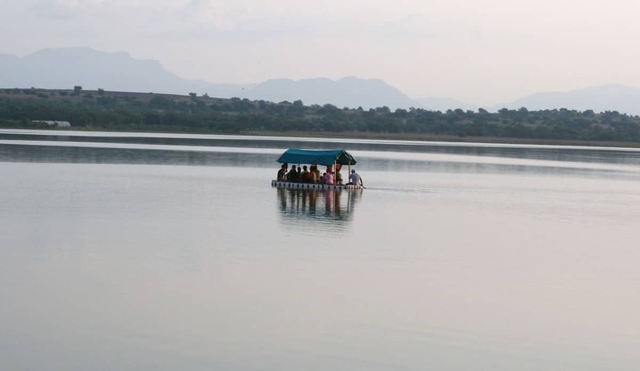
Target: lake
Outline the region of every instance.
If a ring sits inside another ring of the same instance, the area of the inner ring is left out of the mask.
[[[640,151],[632,149],[334,139],[0,130],[0,370],[419,370],[637,370],[640,364],[640,268],[639,230],[640,220]],[[303,192],[271,188],[278,169],[277,156],[287,148],[344,148],[353,154],[367,189],[353,192]]]

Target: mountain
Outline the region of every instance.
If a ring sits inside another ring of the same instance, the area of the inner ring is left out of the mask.
[[[450,109],[453,110],[458,109],[475,111],[479,108],[478,106],[462,102],[458,100],[451,98],[438,98],[433,97],[429,98],[418,98],[414,100],[419,103],[421,107],[428,110],[445,112]]]
[[[295,81],[287,79],[279,79],[269,80],[245,91],[241,97],[253,100],[264,100],[276,102],[302,100],[305,105],[314,104],[323,105],[329,103],[341,107],[355,108],[360,107],[366,109],[386,106],[392,109],[400,108],[419,107],[418,103],[414,101],[397,89],[378,79],[362,79],[354,77],[347,77],[337,80],[333,80],[325,78],[307,79]]]
[[[304,104],[331,104],[338,107],[361,108],[367,109],[386,106],[393,110],[397,108],[421,107],[426,109],[444,111],[450,109],[477,110],[477,106],[446,98],[424,98],[413,100],[394,87],[379,79],[362,79],[355,77],[347,77],[337,80],[322,78],[300,80],[276,79],[256,84],[217,84],[199,80],[184,79],[166,70],[157,60],[136,60],[124,52],[110,53],[96,50],[86,47],[77,48],[45,49],[23,57],[0,53],[0,88],[30,88],[71,89],[78,84],[87,90],[103,89],[113,91],[166,93],[185,95],[192,92],[223,98],[235,97],[276,102],[302,100]],[[568,108],[577,110],[614,111],[640,116],[640,89],[616,84],[610,84],[563,92],[550,92],[534,94],[509,103],[487,108],[491,112],[501,108],[518,109],[522,107],[532,110]]]
[[[517,100],[508,104],[495,106],[490,110],[497,110],[501,108],[516,109],[524,107],[530,110],[557,109],[564,108],[582,111],[591,110],[595,112],[616,111],[633,115],[640,115],[640,89],[632,87],[616,84],[608,84],[563,92],[550,92],[534,94]]]
[[[640,89],[618,84],[609,84],[562,92],[546,92],[538,93],[521,98],[509,103],[485,108],[489,111],[496,112],[501,108],[516,109],[524,107],[530,110],[558,109],[563,108],[581,111],[591,110],[595,112],[614,111],[634,115],[640,115]],[[448,109],[476,110],[480,107],[453,99],[445,98],[419,98],[415,100],[423,107],[430,110],[438,110],[444,112]]]
[[[183,79],[165,70],[159,62],[152,60],[138,60],[131,58],[126,52],[110,53],[99,51],[84,47],[63,49],[44,49],[21,58],[8,55],[0,55],[0,87],[31,87],[61,89],[70,89],[77,85],[94,90],[99,88],[115,91],[146,92],[184,94],[195,92],[200,94],[207,93],[213,96],[229,96],[238,95],[244,86],[229,84],[213,84],[203,81]]]
[[[111,53],[94,50],[87,47],[44,49],[23,57],[0,54],[0,88],[27,88],[31,87],[57,89],[71,89],[78,84],[88,91],[100,88],[110,91],[145,92],[180,94],[184,95],[193,92],[201,95],[205,93],[213,97],[227,98],[236,97],[277,102],[302,100],[304,104],[331,104],[341,107],[357,108],[361,105],[364,109],[386,106],[392,109],[416,107],[420,106],[397,89],[380,80],[368,80],[351,77],[344,78],[336,81],[323,78],[296,81],[283,79],[271,80],[258,84],[216,84],[203,81],[184,79],[166,70],[159,62],[152,60],[135,60],[125,52]]]

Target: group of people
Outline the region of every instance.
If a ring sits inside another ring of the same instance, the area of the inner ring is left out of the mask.
[[[277,180],[280,181],[303,183],[324,184],[332,185],[339,184],[343,184],[343,181],[339,167],[335,173],[331,166],[327,166],[327,170],[321,174],[316,165],[313,164],[308,167],[306,165],[302,167],[293,165],[289,171],[288,164],[284,162],[277,174]],[[352,170],[349,179],[349,185],[356,185],[363,186],[362,178],[357,174],[355,170]]]

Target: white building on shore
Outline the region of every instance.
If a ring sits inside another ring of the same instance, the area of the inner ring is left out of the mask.
[[[71,124],[67,121],[60,121],[42,120],[33,120],[32,122],[46,123],[47,124],[50,126],[65,127],[71,127]]]

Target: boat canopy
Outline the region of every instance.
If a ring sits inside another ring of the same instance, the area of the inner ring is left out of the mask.
[[[340,149],[336,150],[311,150],[289,149],[283,153],[277,161],[280,163],[305,164],[315,164],[328,166],[336,163],[342,165],[355,165],[356,161],[351,154],[350,154],[345,150]]]

